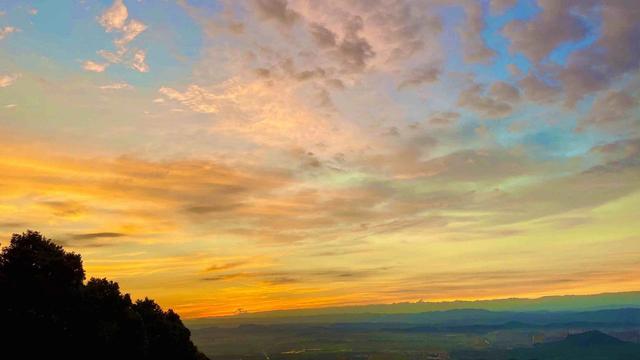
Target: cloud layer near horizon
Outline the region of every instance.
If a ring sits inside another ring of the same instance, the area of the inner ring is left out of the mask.
[[[188,317],[283,308],[414,300],[470,299],[629,290],[639,288],[640,233],[634,211],[640,204],[640,130],[638,103],[640,96],[640,14],[633,1],[387,1],[277,0],[145,3],[117,0],[111,3],[70,2],[55,6],[9,2],[0,17],[0,234],[7,240],[11,232],[35,228],[83,254],[89,275],[112,277],[134,294],[150,295]]]

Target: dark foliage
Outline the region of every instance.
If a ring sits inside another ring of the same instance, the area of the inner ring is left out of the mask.
[[[133,308],[140,316],[146,325],[146,329],[149,352],[148,354],[150,359],[176,359],[181,358],[182,354],[193,354],[197,353],[197,349],[190,340],[190,332],[182,323],[178,314],[177,314],[170,309],[164,313],[159,305],[152,300],[146,298],[143,300],[138,300]]]
[[[157,303],[147,298],[133,303],[129,294],[122,294],[117,283],[104,279],[91,278],[85,285],[85,276],[80,255],[65,250],[37,232],[29,231],[22,234],[14,234],[9,245],[0,252],[0,358],[35,359],[171,359],[179,360],[206,359],[191,342],[189,330],[185,327],[177,314],[171,310],[164,312]]]

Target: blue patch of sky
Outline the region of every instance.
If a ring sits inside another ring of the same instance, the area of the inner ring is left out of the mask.
[[[594,146],[601,143],[606,136],[600,133],[576,132],[578,122],[585,114],[584,109],[580,108],[574,110],[566,109],[560,105],[555,107],[543,106],[532,104],[520,108],[513,114],[502,120],[494,122],[491,130],[496,140],[501,146],[508,147],[517,146],[521,144],[536,150],[530,154],[537,159],[560,158],[567,158],[581,155],[587,152]],[[522,129],[518,131],[513,131],[510,126],[515,122],[523,123]],[[588,106],[585,104],[580,104],[579,107]]]
[[[71,0],[61,0],[54,2],[43,2],[37,4],[38,13],[34,16],[29,15],[25,10],[25,6],[8,6],[3,10],[7,12],[5,17],[11,25],[19,28],[20,32],[13,34],[9,37],[6,45],[10,48],[10,52],[15,59],[19,59],[21,65],[25,70],[39,72],[38,65],[42,63],[41,59],[45,57],[59,65],[65,66],[70,69],[81,69],[80,59],[96,56],[94,47],[96,43],[101,43],[109,40],[101,28],[93,25],[96,24],[95,17],[89,17],[84,8],[79,7]]]
[[[508,71],[508,65],[513,64],[525,74],[532,68],[532,63],[523,54],[511,52],[509,48],[509,40],[503,36],[501,32],[504,26],[513,21],[524,21],[532,19],[538,15],[541,11],[535,0],[519,0],[516,5],[499,14],[491,14],[488,3],[484,1],[482,2],[485,22],[485,27],[480,34],[487,47],[494,51],[496,55],[487,63],[465,63],[462,51],[462,45],[456,30],[465,19],[462,8],[453,6],[443,7],[440,13],[446,30],[443,36],[443,41],[448,54],[446,66],[446,71],[465,72],[470,72],[474,74],[478,82],[485,83],[490,83],[498,80],[509,81],[513,79],[513,75]],[[583,16],[582,20],[588,30],[587,36],[575,42],[568,42],[561,44],[548,55],[548,60],[557,64],[564,65],[571,54],[592,45],[599,36],[599,20]]]
[[[0,45],[8,49],[8,53],[20,61],[19,66],[25,71],[30,71],[54,78],[68,73],[83,72],[82,63],[86,60],[102,63],[107,63],[97,52],[102,49],[115,52],[116,48],[112,41],[122,35],[117,32],[106,33],[97,20],[101,13],[112,4],[112,0],[83,5],[74,0],[59,0],[48,2],[37,2],[32,6],[19,2],[9,2],[0,8],[7,13],[0,20],[9,25],[19,28],[20,32],[13,34],[4,41]],[[157,87],[191,75],[191,65],[199,59],[202,45],[202,32],[198,24],[175,2],[155,2],[151,4],[127,1],[130,19],[138,19],[149,27],[127,47],[147,50],[147,63],[152,71],[145,73],[140,73],[122,64],[113,64],[100,76],[105,76],[112,81],[126,81],[135,86]],[[46,57],[60,69],[61,74],[47,73],[47,68],[42,68],[42,57]],[[26,11],[32,7],[39,10],[34,17]]]
[[[602,143],[602,135],[595,133],[579,133],[574,130],[579,115],[574,112],[567,112],[560,108],[552,109],[535,105],[528,105],[509,116],[501,119],[491,120],[479,120],[479,117],[471,112],[463,111],[458,127],[460,136],[466,140],[461,143],[473,146],[474,140],[480,136],[477,131],[478,127],[484,126],[499,146],[506,148],[521,146],[535,150],[528,153],[535,160],[545,160],[561,158],[569,158],[585,154],[594,146]],[[517,130],[512,129],[511,126],[515,121],[523,123],[521,129]]]
[[[542,154],[560,156],[565,157],[568,145],[570,136],[567,136],[567,132],[563,130],[559,131],[552,127],[546,127],[534,132],[526,133],[521,140],[521,143],[529,148],[536,149],[533,153],[536,157],[540,157]]]
[[[197,22],[187,13],[183,7],[173,2],[154,2],[152,7],[147,3],[127,2],[131,18],[138,19],[146,24],[148,28],[131,46],[147,50],[146,61],[150,68],[150,73],[138,73],[122,66],[118,69],[122,75],[128,75],[133,83],[142,86],[156,87],[179,80],[191,77],[191,67],[199,60],[203,43],[203,37],[202,30]]]
[[[587,35],[582,39],[572,42],[566,42],[561,44],[548,55],[548,60],[559,65],[566,65],[570,55],[575,52],[590,46],[591,45],[596,42],[600,35],[600,31],[601,19],[582,16],[581,20],[587,30]]]
[[[481,124],[486,127],[501,146],[509,147],[521,144],[536,148],[535,156],[541,158],[571,157],[583,154],[603,140],[603,134],[577,133],[575,130],[578,119],[584,116],[590,109],[593,99],[588,97],[579,103],[573,112],[558,108],[552,109],[533,104],[519,108],[516,113],[503,119],[478,121],[478,116],[468,111],[460,111],[463,115],[460,121],[460,134],[467,138],[478,137],[476,130]],[[487,2],[483,2],[486,24],[481,34],[487,46],[497,53],[489,64],[468,64],[464,62],[460,38],[455,30],[465,18],[461,8],[444,7],[441,14],[446,31],[443,35],[443,41],[448,53],[446,70],[453,72],[472,72],[478,82],[489,83],[499,80],[509,81],[513,79],[508,69],[508,64],[514,64],[524,73],[530,70],[532,64],[524,55],[510,52],[508,39],[501,35],[502,28],[511,21],[532,19],[539,14],[541,10],[534,0],[521,0],[513,7],[500,14],[490,14]],[[571,54],[590,45],[597,39],[599,30],[597,20],[584,18],[585,23],[589,31],[587,36],[579,41],[562,44],[548,55],[549,60],[559,64],[564,65]],[[525,122],[524,127],[520,132],[514,132],[508,128],[515,121]]]
[[[525,74],[532,65],[524,55],[518,53],[514,54],[509,51],[509,41],[503,36],[501,32],[504,26],[513,21],[525,21],[533,18],[540,12],[533,1],[519,1],[516,5],[499,14],[491,14],[486,2],[483,7],[486,23],[485,27],[481,33],[481,36],[487,47],[496,53],[494,60],[487,64],[474,64],[470,66],[475,73],[480,81],[491,81],[500,80],[507,81],[513,76],[508,69],[508,64],[514,64]]]
[[[518,20],[527,20],[536,16],[540,11],[532,0],[521,0],[513,7],[500,14],[490,14],[489,5],[485,0],[482,4],[485,22],[485,26],[481,33],[481,37],[487,46],[497,54],[487,64],[471,63],[466,63],[463,56],[462,45],[456,30],[466,20],[462,7],[444,7],[440,13],[446,30],[442,40],[448,53],[448,60],[446,66],[447,71],[464,72],[472,72],[478,81],[488,83],[498,80],[509,80],[512,76],[508,69],[508,64],[515,64],[522,72],[526,73],[531,65],[527,58],[521,54],[512,54],[509,50],[509,42],[500,32],[507,23]]]
[[[590,151],[592,147],[601,143],[602,137],[598,134],[580,132],[576,132],[573,127],[568,128],[565,126],[557,125],[550,125],[535,132],[525,134],[522,139],[522,143],[536,150],[531,154],[537,158],[568,158],[583,155]]]

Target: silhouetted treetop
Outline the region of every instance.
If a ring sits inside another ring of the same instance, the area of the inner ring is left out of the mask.
[[[0,358],[7,354],[17,354],[15,358],[28,359],[61,358],[68,359],[206,359],[190,340],[190,331],[185,327],[177,314],[171,310],[165,311],[154,301],[147,298],[133,303],[129,294],[122,294],[117,283],[106,279],[92,278],[84,284],[85,275],[80,254],[69,252],[37,232],[30,231],[13,235],[9,245],[2,249],[0,256]]]
[[[35,289],[52,290],[72,289],[81,286],[85,278],[85,274],[82,265],[81,255],[71,252],[67,252],[60,246],[54,243],[37,232],[28,231],[22,234],[13,234],[9,245],[3,249],[0,258],[0,272],[6,277],[7,285],[19,287],[30,287]]]

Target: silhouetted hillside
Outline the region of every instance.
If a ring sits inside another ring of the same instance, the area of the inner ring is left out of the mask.
[[[640,360],[640,344],[623,341],[599,331],[593,330],[581,333],[571,334],[562,340],[538,344],[530,348],[522,348],[511,350],[458,351],[454,353],[454,358],[461,360],[482,359],[505,360],[528,360],[533,359],[548,360]]]
[[[583,347],[606,346],[613,345],[624,344],[625,342],[616,338],[603,333],[599,331],[594,330],[578,334],[570,334],[563,342],[567,344],[567,345]]]
[[[564,340],[554,342],[539,344],[531,349],[523,349],[510,352],[510,356],[516,359],[530,359],[535,358],[553,360],[570,360],[574,359],[587,360],[627,360],[640,359],[640,345],[623,341],[598,331],[589,331],[584,333],[568,335]]]
[[[183,324],[179,316],[170,309],[165,312],[154,301],[147,298],[133,302],[128,294],[122,294],[117,283],[104,279],[91,279],[85,283],[85,274],[80,255],[65,250],[37,232],[29,231],[22,234],[14,234],[9,245],[2,249],[0,256],[0,359],[156,359],[189,360],[206,359],[190,340],[190,332]]]

